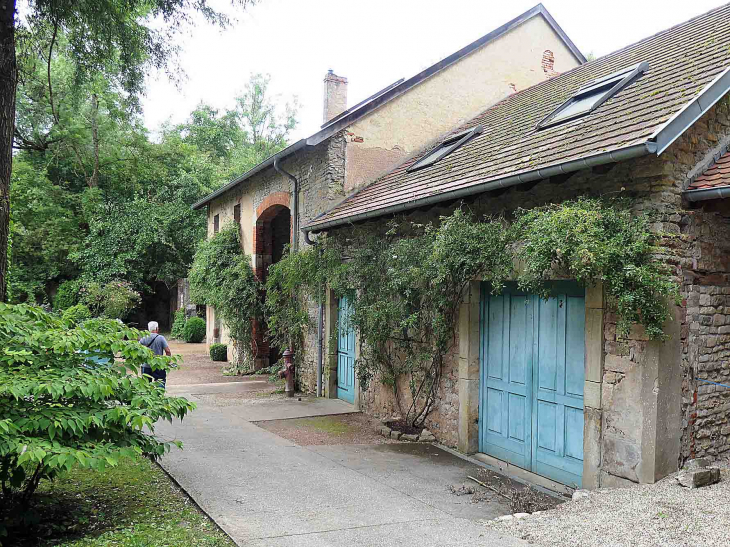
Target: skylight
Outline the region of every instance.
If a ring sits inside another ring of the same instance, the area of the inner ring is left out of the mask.
[[[482,126],[477,126],[471,129],[449,137],[427,154],[407,169],[407,172],[416,171],[434,164],[464,144],[476,135],[480,134],[483,130]]]
[[[648,63],[643,62],[606,76],[592,81],[580,88],[578,92],[545,118],[538,124],[537,129],[548,127],[589,114],[610,98],[632,82],[649,68]]]

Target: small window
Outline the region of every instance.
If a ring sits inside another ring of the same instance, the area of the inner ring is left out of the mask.
[[[446,139],[439,145],[407,169],[407,172],[416,171],[434,164],[464,144],[476,135],[480,134],[483,130],[482,126],[477,126],[469,130],[452,136]]]
[[[241,206],[240,204],[236,204],[233,211],[234,215],[234,220],[236,223],[240,223],[241,219]]]
[[[538,124],[537,129],[541,129],[586,115],[593,111],[606,101],[632,82],[649,68],[648,63],[644,62],[638,64],[590,82],[581,88],[578,92],[545,118]]]
[[[214,218],[213,229],[214,233],[218,233],[219,231],[219,215],[215,215]]]

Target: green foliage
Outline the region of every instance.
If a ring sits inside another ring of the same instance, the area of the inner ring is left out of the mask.
[[[22,157],[14,157],[11,196],[13,212],[13,245],[10,261],[9,285],[14,300],[34,303],[48,300],[49,281],[75,276],[78,270],[67,257],[78,243],[83,234],[79,227],[80,219],[80,198],[64,188],[54,185],[44,171]]]
[[[171,331],[171,338],[179,340],[183,339],[186,320],[185,310],[182,307],[175,312],[174,317],[173,323]]]
[[[77,325],[92,317],[91,313],[88,307],[83,304],[77,304],[64,310],[62,316],[62,320],[72,327]]]
[[[211,359],[214,361],[227,361],[227,345],[223,344],[212,344],[209,351]]]
[[[264,305],[265,319],[269,336],[274,346],[282,348],[292,348],[298,361],[303,354],[303,339],[310,324],[310,320],[303,297],[306,292],[321,301],[323,294],[322,289],[326,283],[326,268],[317,267],[319,263],[327,258],[312,248],[304,251],[295,253],[286,252],[280,261],[269,267],[265,286],[266,294]],[[339,255],[335,255],[335,260],[339,260]]]
[[[117,466],[98,473],[88,469],[77,468],[49,483],[41,483],[31,508],[41,519],[35,524],[15,528],[8,532],[18,544],[39,547],[234,547],[234,543],[177,487],[159,466],[143,457],[121,459]]]
[[[200,343],[206,338],[206,322],[202,318],[196,317],[191,317],[185,324],[183,331],[183,338],[186,343]]]
[[[60,311],[65,310],[72,306],[76,305],[79,301],[80,295],[81,284],[80,280],[70,280],[62,282],[59,286],[53,301],[53,309],[56,311]]]
[[[647,218],[634,216],[626,203],[583,199],[520,212],[511,226],[503,218],[476,219],[459,209],[435,226],[393,222],[384,233],[378,233],[371,227],[346,229],[319,240],[319,250],[310,249],[287,257],[270,268],[266,297],[267,323],[277,342],[301,338],[308,319],[302,303],[301,289],[320,299],[325,282],[337,296],[347,296],[352,308],[349,324],[358,331],[362,346],[355,370],[364,389],[374,376],[393,387],[399,406],[404,382],[409,387],[404,418],[415,425],[422,422],[435,404],[444,357],[454,348],[457,312],[471,280],[485,280],[497,295],[507,279],[516,278],[522,288],[548,297],[550,280],[569,276],[585,286],[603,282],[610,303],[618,313],[621,332],[625,333],[632,323],[642,323],[651,338],[662,338],[662,324],[668,318],[667,299],[679,293],[670,271],[654,257],[663,251],[656,236],[650,232]]]
[[[116,319],[124,319],[128,314],[132,310],[142,301],[139,293],[133,289],[130,283],[126,281],[113,281],[103,285],[97,282],[92,282],[85,285],[80,289],[81,301],[88,306],[94,316]]]
[[[142,454],[157,458],[169,450],[170,443],[158,440],[154,435],[155,424],[160,419],[182,418],[195,407],[183,398],[166,397],[163,389],[135,374],[144,362],[154,369],[167,369],[179,360],[175,357],[157,356],[136,341],[143,333],[111,320],[90,320],[72,328],[63,320],[38,308],[25,305],[0,304],[0,462],[1,507],[26,504],[42,479],[50,479],[76,466],[99,470],[117,465],[119,457]],[[87,353],[114,353],[120,359],[108,366],[98,367],[88,366]]]
[[[669,317],[667,299],[679,300],[678,286],[671,276],[671,268],[655,259],[656,254],[667,253],[660,248],[656,235],[650,232],[646,216],[636,216],[626,204],[589,199],[580,199],[557,205],[551,205],[531,210],[518,210],[514,227],[516,240],[524,242],[515,255],[525,267],[518,278],[521,288],[547,296],[547,281],[556,270],[584,285],[591,285],[602,281],[610,306],[615,308],[619,318],[618,328],[620,333],[627,334],[633,323],[641,323],[652,340],[663,338],[663,324]]]
[[[230,338],[233,340],[237,369],[242,370],[253,363],[255,348],[253,348],[252,321],[262,317],[261,284],[255,277],[251,264],[251,259],[241,251],[239,228],[233,224],[224,227],[210,239],[202,242],[199,246],[188,278],[190,282],[192,300],[198,303],[203,303],[213,307],[217,315],[228,329]]]

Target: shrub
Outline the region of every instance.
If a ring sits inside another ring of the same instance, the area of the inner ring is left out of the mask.
[[[63,312],[62,316],[62,320],[72,327],[73,327],[82,323],[86,320],[91,318],[91,313],[88,307],[83,304],[77,304],[70,307]]]
[[[262,318],[262,287],[255,275],[251,266],[251,258],[242,253],[238,226],[230,225],[225,227],[213,237],[200,243],[188,276],[190,283],[192,300],[197,303],[212,306],[217,316],[227,328],[233,346],[235,358],[234,367],[240,371],[253,366],[253,351],[252,320]]]
[[[227,345],[223,344],[212,344],[210,347],[210,356],[213,361],[227,361]]]
[[[94,316],[98,316],[113,319],[124,319],[129,313],[133,309],[142,301],[139,293],[133,289],[131,283],[124,281],[113,281],[104,285],[97,282],[90,282],[80,289],[81,301],[88,306]]]
[[[206,323],[202,318],[196,317],[191,317],[185,324],[183,336],[184,341],[188,343],[200,343],[206,338]]]
[[[63,281],[58,288],[53,303],[54,310],[59,311],[65,310],[79,303],[81,284],[80,280]]]
[[[175,314],[171,331],[171,338],[181,340],[183,339],[186,320],[185,311],[182,307],[175,312]]]
[[[177,357],[157,356],[137,342],[143,333],[112,320],[93,319],[71,329],[63,319],[32,306],[0,304],[0,408],[0,523],[11,512],[21,519],[41,479],[51,479],[76,465],[97,470],[117,465],[119,457],[145,455],[156,459],[168,451],[172,443],[160,440],[154,436],[155,424],[162,419],[182,418],[196,406],[183,398],[167,397],[163,389],[136,374],[143,363],[149,364],[154,370],[167,369],[178,361]],[[85,366],[88,355],[108,351],[122,358],[102,367]]]

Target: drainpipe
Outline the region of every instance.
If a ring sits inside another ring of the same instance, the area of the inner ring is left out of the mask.
[[[324,308],[324,301],[320,286],[320,302],[318,312],[318,338],[317,355],[316,388],[316,397],[322,397],[323,355],[323,330]],[[309,232],[304,232],[304,239],[307,244],[316,247],[321,253],[321,247],[317,246],[317,241],[312,241],[309,236]]]
[[[298,224],[299,226],[298,211],[299,182],[296,177],[282,168],[279,163],[279,159],[278,157],[274,159],[273,166],[277,172],[287,177],[292,181],[293,185],[292,212],[293,221],[292,238],[292,243],[291,247],[292,251],[298,250]]]

